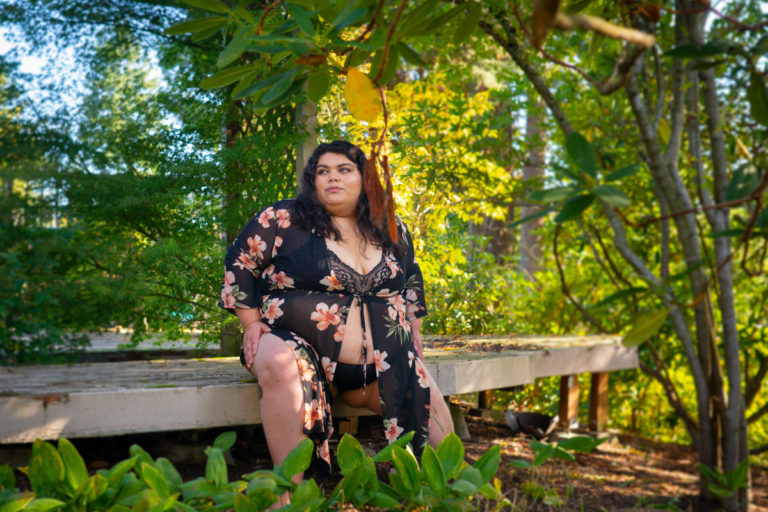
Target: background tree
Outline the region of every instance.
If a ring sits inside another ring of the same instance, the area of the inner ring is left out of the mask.
[[[534,196],[557,209],[555,243],[581,218],[581,234],[609,230],[612,240],[603,260],[613,262],[609,275],[616,286],[613,295],[631,299],[644,314],[635,320],[625,341],[644,343],[668,321],[681,347],[695,387],[696,413],[688,411],[655,346],[646,343],[651,361],[645,368],[665,386],[671,404],[682,418],[697,447],[702,465],[702,497],[711,500],[712,471],[746,474],[748,445],[744,385],[761,387],[742,368],[732,264],[734,235],[740,248],[755,244],[755,235],[764,228],[765,157],[757,151],[732,155],[734,163],[745,157],[756,170],[730,169],[723,120],[725,91],[715,81],[714,67],[723,66],[741,87],[729,87],[748,96],[752,122],[765,123],[768,100],[763,72],[755,66],[766,45],[757,39],[759,8],[728,5],[728,13],[718,13],[710,6],[682,0],[662,11],[659,6],[587,2],[568,7],[573,11],[589,7],[602,17],[560,11],[558,2],[539,1],[531,13],[494,2],[447,4],[428,1],[417,3],[357,2],[338,7],[326,2],[273,3],[253,19],[218,1],[206,6],[220,14],[218,23],[240,25],[242,41],[230,44],[221,54],[251,52],[263,58],[252,65],[226,68],[206,80],[211,87],[237,82],[234,91],[252,96],[264,108],[280,103],[307,81],[309,94],[320,98],[326,93],[328,72],[347,72],[346,102],[352,113],[373,124],[381,107],[371,89],[388,83],[404,59],[418,64],[421,57],[410,44],[455,22],[454,40],[464,40],[478,24],[520,68],[549,109],[561,132],[568,159],[561,162],[560,186]],[[555,91],[530,55],[552,27],[592,31],[591,40],[566,35],[568,47],[588,50],[588,45],[600,48],[600,58],[569,65],[540,49],[543,57],[577,73]],[[635,211],[621,211],[642,195],[625,184],[649,177],[658,211],[639,222]],[[621,126],[629,145],[615,150],[602,119],[584,119],[586,112],[603,111]],[[659,228],[662,241],[660,256],[632,242],[632,230]],[[743,251],[741,269],[745,278],[762,274],[762,252]],[[607,330],[568,289],[562,272],[563,291],[596,330]],[[747,494],[744,488],[723,500],[728,510],[747,506]],[[194,20],[173,29],[174,33],[195,32],[211,20]],[[578,90],[579,105],[563,105],[561,89]],[[746,208],[737,232],[731,231],[733,208]],[[354,70],[370,60],[368,80]],[[727,117],[749,123],[737,107]],[[656,32],[665,57],[654,47]],[[720,19],[708,25],[706,20],[712,12]],[[765,137],[763,126],[756,131],[757,141]],[[624,88],[625,95],[605,96]],[[757,146],[738,141],[737,147]],[[702,236],[710,234],[712,248]],[[602,212],[596,219],[593,204]]]

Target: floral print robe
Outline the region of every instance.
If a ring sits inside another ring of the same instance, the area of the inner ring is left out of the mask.
[[[317,469],[324,473],[330,470],[328,440],[332,434],[330,383],[333,379],[350,306],[356,297],[368,307],[371,331],[368,335],[372,342],[386,437],[390,443],[406,432],[415,431],[412,448],[419,455],[428,440],[428,429],[430,410],[430,391],[425,364],[416,356],[411,332],[410,319],[427,315],[421,272],[415,258],[412,240],[406,227],[398,221],[398,231],[407,246],[406,255],[398,260],[390,253],[384,253],[378,265],[364,276],[343,263],[327,246],[324,238],[299,227],[292,222],[294,200],[285,200],[274,204],[253,217],[230,247],[225,257],[225,275],[219,305],[234,313],[235,308],[261,308],[262,319],[272,328],[271,333],[281,338],[294,352],[304,388],[304,433],[316,443]]]

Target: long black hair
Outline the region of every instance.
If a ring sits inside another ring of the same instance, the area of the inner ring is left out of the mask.
[[[313,152],[303,170],[300,192],[295,203],[296,222],[299,226],[307,230],[313,230],[317,235],[335,240],[341,240],[341,233],[333,224],[331,216],[318,200],[315,180],[318,161],[324,153],[333,153],[343,155],[355,163],[364,181],[364,174],[367,158],[361,149],[346,141],[339,140],[328,143],[322,143]],[[383,231],[370,220],[370,202],[363,188],[358,200],[356,225],[365,242],[380,247],[385,251],[392,251],[398,258],[403,256],[405,248],[401,242],[393,243],[389,237],[387,225]]]

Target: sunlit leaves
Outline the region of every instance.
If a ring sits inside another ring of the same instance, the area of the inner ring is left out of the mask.
[[[378,91],[374,84],[365,74],[354,68],[350,68],[347,72],[346,81],[344,92],[347,107],[352,115],[361,120],[373,124],[381,112],[382,107]]]
[[[593,188],[592,192],[601,199],[611,206],[620,207],[624,207],[630,205],[630,200],[621,190],[614,186],[610,185],[598,185]]]

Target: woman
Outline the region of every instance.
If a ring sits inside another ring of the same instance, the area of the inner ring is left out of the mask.
[[[259,380],[263,426],[273,463],[278,464],[307,435],[316,443],[316,470],[326,474],[330,469],[328,440],[333,431],[329,406],[333,395],[354,407],[366,407],[384,418],[385,434],[390,443],[403,434],[414,430],[413,451],[420,453],[427,441],[434,446],[453,429],[450,415],[438,389],[423,363],[419,327],[426,312],[421,273],[415,259],[412,240],[405,226],[398,223],[398,243],[392,243],[387,230],[374,225],[369,216],[369,201],[363,189],[364,152],[345,140],[318,145],[303,171],[301,194],[294,200],[279,201],[251,219],[227,252],[221,305],[238,315],[244,330],[242,362]]]

